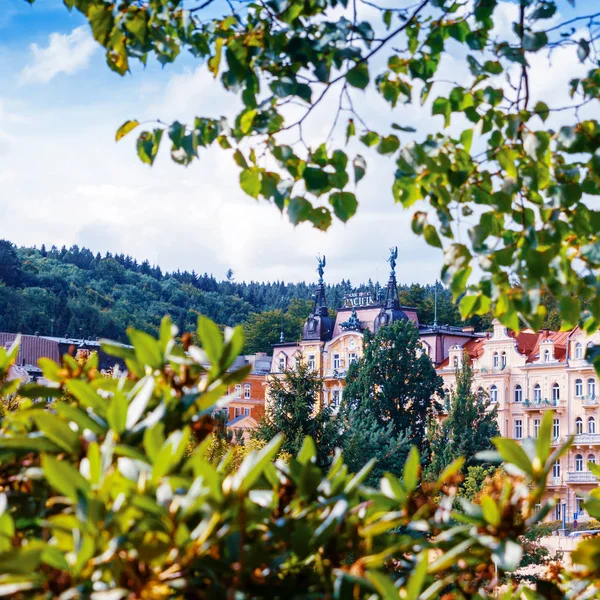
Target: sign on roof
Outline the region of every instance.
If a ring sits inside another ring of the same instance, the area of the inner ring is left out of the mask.
[[[352,292],[344,296],[343,307],[347,308],[369,306],[375,303],[371,292]]]

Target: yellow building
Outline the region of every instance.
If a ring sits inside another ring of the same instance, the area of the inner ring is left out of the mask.
[[[452,346],[447,359],[437,368],[449,392],[454,384],[456,367],[461,365],[464,355],[470,360],[474,374],[474,390],[485,391],[497,406],[500,432],[502,436],[518,440],[537,436],[543,414],[550,409],[554,412],[553,427],[553,444],[558,445],[574,434],[574,444],[567,454],[555,463],[549,481],[549,493],[558,499],[553,518],[561,521],[564,511],[567,522],[572,522],[576,512],[579,522],[587,518],[581,509],[581,495],[596,486],[596,479],[588,469],[588,462],[600,462],[600,407],[598,403],[598,379],[592,366],[584,358],[587,346],[600,343],[600,332],[588,337],[578,328],[568,332],[542,331],[537,333],[527,330],[515,335],[495,320],[492,334]]]
[[[347,295],[343,307],[338,308],[335,320],[329,316],[323,274],[325,259],[319,259],[319,280],[316,290],[313,308],[304,326],[301,340],[274,344],[271,373],[280,373],[295,366],[296,362],[301,358],[324,379],[324,390],[321,402],[335,409],[339,406],[343,396],[346,372],[352,362],[362,357],[365,330],[376,333],[378,329],[400,320],[409,320],[418,328],[424,352],[429,356],[435,365],[441,363],[448,355],[449,348],[457,344],[463,344],[477,336],[471,328],[420,324],[416,309],[400,305],[395,270],[397,250],[393,249],[389,260],[391,268],[384,298],[379,301],[366,292]]]

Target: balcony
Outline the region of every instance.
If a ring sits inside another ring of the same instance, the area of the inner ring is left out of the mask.
[[[548,478],[547,486],[550,487],[555,487],[563,485],[562,477],[561,476],[555,477],[553,476]]]
[[[597,479],[594,474],[588,471],[577,471],[573,472],[567,472],[567,483],[583,483],[596,484],[598,483]]]
[[[597,408],[598,406],[598,400],[596,396],[584,396],[582,397],[581,398],[582,402],[582,406],[585,408]]]
[[[581,445],[595,445],[600,444],[600,434],[581,433],[583,434],[578,434],[574,436],[574,446]]]
[[[527,399],[523,403],[523,407],[525,410],[536,411],[542,411],[547,409],[551,409],[560,410],[563,408],[563,402],[559,400],[553,400],[543,399],[531,401]]]

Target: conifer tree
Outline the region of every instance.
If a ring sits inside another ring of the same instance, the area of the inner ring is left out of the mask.
[[[435,396],[442,392],[442,382],[428,356],[423,353],[417,329],[409,321],[399,321],[389,326],[382,327],[375,335],[365,331],[363,358],[349,368],[345,394],[344,409],[345,417],[349,419],[352,413],[361,410],[369,410],[382,428],[391,424],[390,432],[395,436],[404,433],[410,442],[422,450],[426,447],[426,435],[427,423],[435,408]]]
[[[285,440],[282,446],[282,451],[295,455],[299,452],[306,436],[311,436],[316,443],[318,464],[323,466],[328,464],[333,451],[340,441],[340,426],[329,406],[322,404],[322,391],[323,383],[321,377],[300,358],[295,369],[289,369],[280,375],[272,375],[269,379],[269,397],[266,404],[265,413],[252,434],[252,438],[261,441],[268,442],[279,433],[284,433]]]
[[[478,452],[494,448],[491,439],[500,435],[497,422],[497,408],[485,394],[474,393],[472,389],[473,379],[473,373],[468,355],[464,355],[461,367],[456,369],[456,387],[450,394],[448,405],[448,415],[442,422],[431,421],[428,435],[432,454],[431,461],[428,471],[435,476],[454,460],[461,456],[465,457],[465,465],[472,465]]]

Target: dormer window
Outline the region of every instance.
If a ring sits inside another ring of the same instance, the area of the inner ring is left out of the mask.
[[[279,372],[284,372],[286,364],[284,363],[286,362],[284,357],[280,357],[278,366],[279,368]]]
[[[454,368],[458,368],[459,366],[459,360],[457,356],[456,355],[453,359],[453,364]]]
[[[545,349],[543,353],[543,362],[550,362],[551,354],[549,349]]]
[[[583,357],[583,345],[579,342],[578,341],[575,345],[575,359],[582,359]]]

